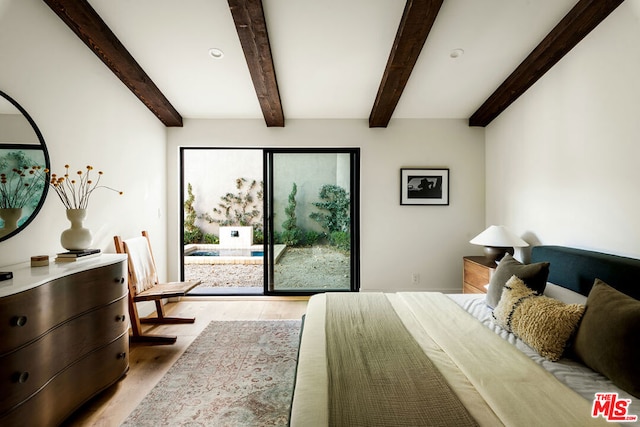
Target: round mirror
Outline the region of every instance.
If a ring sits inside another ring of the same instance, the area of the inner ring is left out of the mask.
[[[0,241],[6,240],[18,233],[30,223],[42,207],[48,191],[48,184],[45,169],[50,168],[49,155],[43,138],[35,123],[26,111],[14,100],[0,90]]]

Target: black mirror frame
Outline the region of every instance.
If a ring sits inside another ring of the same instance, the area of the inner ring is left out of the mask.
[[[45,141],[38,127],[31,117],[21,105],[6,93],[0,90],[0,95],[8,101],[22,113],[32,127],[40,143],[41,149],[42,149],[45,161],[45,166],[48,170],[51,168],[49,155]],[[40,200],[30,216],[20,227],[4,236],[0,237],[0,243],[14,236],[26,228],[38,214],[42,207],[46,199],[49,189],[49,185],[45,177],[45,183]]]

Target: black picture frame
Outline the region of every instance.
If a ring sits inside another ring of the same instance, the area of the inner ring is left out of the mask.
[[[449,168],[402,168],[400,171],[400,205],[416,205],[420,206],[429,205],[436,205],[445,206],[449,205]]]

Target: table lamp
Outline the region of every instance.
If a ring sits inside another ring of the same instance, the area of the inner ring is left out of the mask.
[[[526,242],[510,231],[505,226],[499,225],[501,226],[492,225],[471,240],[470,243],[484,246],[484,256],[493,261],[498,261],[507,253],[514,255],[514,247],[525,247],[530,245]]]

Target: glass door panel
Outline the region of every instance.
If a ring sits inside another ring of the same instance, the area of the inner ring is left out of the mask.
[[[330,291],[350,291],[358,289],[358,255],[357,196],[358,150],[267,150],[268,193],[267,210],[270,214],[267,223],[269,250],[268,293],[306,293]]]
[[[182,221],[182,280],[201,280],[202,284],[192,290],[188,295],[260,295],[264,292],[263,217],[263,153],[261,149],[236,149],[205,147],[181,148],[182,191],[181,204],[183,208]]]

